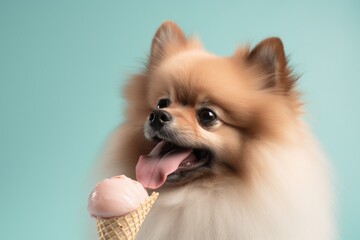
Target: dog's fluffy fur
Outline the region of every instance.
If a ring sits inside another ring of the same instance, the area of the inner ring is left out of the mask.
[[[145,70],[131,79],[125,90],[125,96],[128,102],[125,121],[112,137],[105,155],[105,166],[111,170],[107,175],[124,174],[135,179],[135,166],[140,155],[148,154],[155,145],[148,132],[148,116],[156,107],[160,98],[168,98],[172,103],[164,109],[174,118],[169,128],[172,132],[166,140],[182,145],[209,149],[212,154],[211,163],[182,176],[177,183],[167,183],[159,189],[160,196],[141,229],[137,239],[158,240],[194,239],[289,240],[328,240],[336,238],[332,209],[332,194],[329,182],[328,166],[316,142],[301,118],[301,104],[298,93],[295,89],[295,80],[288,66],[281,41],[277,38],[266,39],[252,49],[248,47],[239,49],[230,57],[218,57],[205,51],[197,39],[186,38],[178,26],[171,22],[165,22],[160,27],[154,37],[148,62]],[[213,125],[205,127],[200,124],[196,112],[205,105],[216,113],[218,119]]]

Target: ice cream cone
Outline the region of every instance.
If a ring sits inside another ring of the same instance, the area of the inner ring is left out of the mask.
[[[97,228],[99,240],[134,240],[144,220],[157,198],[159,193],[154,192],[142,203],[141,203],[139,207],[133,211],[123,216],[106,219],[97,219]]]

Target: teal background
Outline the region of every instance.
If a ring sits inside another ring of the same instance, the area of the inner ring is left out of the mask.
[[[360,161],[359,127],[360,121],[360,78],[360,1],[277,1],[178,1],[171,3],[167,1],[75,1],[37,1],[0,0],[0,213],[1,239],[50,239],[57,240],[86,239],[89,220],[86,210],[87,198],[91,188],[88,183],[89,175],[107,137],[121,120],[124,103],[120,97],[120,88],[130,74],[140,70],[147,54],[153,34],[162,21],[168,19],[174,20],[188,33],[197,33],[208,50],[220,55],[230,55],[236,46],[242,43],[255,44],[262,39],[274,35],[281,37],[297,73],[303,74],[299,82],[307,108],[307,120],[322,144],[331,161],[337,179],[338,217],[341,239],[360,239],[359,219],[360,215],[359,203]]]

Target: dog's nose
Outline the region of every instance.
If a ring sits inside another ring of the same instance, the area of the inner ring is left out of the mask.
[[[163,110],[154,110],[149,116],[149,122],[150,126],[154,128],[155,130],[159,130],[161,128],[166,124],[172,120],[172,119],[171,115],[167,112]]]

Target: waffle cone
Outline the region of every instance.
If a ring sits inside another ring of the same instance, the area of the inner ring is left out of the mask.
[[[157,198],[159,194],[154,192],[142,203],[141,203],[139,207],[133,211],[123,216],[106,219],[97,219],[97,228],[99,240],[134,240],[136,235],[138,232],[145,218],[149,212]]]

